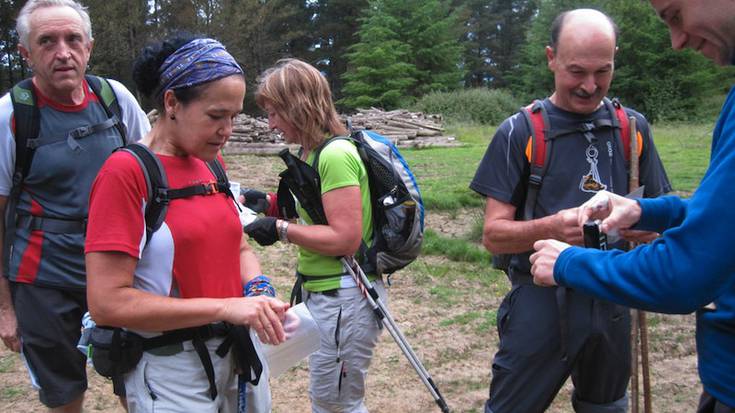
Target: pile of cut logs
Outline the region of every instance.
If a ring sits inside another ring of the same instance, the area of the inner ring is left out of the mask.
[[[387,112],[375,108],[366,110],[361,110],[350,116],[342,115],[342,119],[349,120],[355,130],[370,129],[390,139],[400,148],[411,147],[419,148],[441,146],[459,146],[454,137],[444,135],[441,115],[428,115],[418,112],[410,112],[406,110],[396,110]],[[288,146],[281,135],[270,130],[267,120],[263,118],[254,118],[245,114],[241,114],[236,117],[231,137],[225,147],[224,152],[228,154],[244,153],[269,155],[276,154],[282,149]],[[148,114],[150,121],[155,122],[157,115],[154,110]]]
[[[428,115],[420,112],[412,112],[405,110],[397,110],[386,112],[379,109],[372,108],[365,110],[360,110],[349,118],[354,129],[358,130],[365,129],[370,129],[390,139],[400,148],[407,147],[456,146],[460,144],[453,137],[444,135],[443,121],[441,115],[432,114]]]

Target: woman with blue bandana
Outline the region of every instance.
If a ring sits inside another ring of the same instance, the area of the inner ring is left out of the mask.
[[[163,224],[154,232],[147,234],[145,218],[146,205],[154,200],[149,196],[145,173],[131,151],[117,151],[104,164],[92,188],[86,247],[89,309],[98,325],[124,328],[126,335],[139,338],[143,348],[139,361],[124,374],[129,412],[177,411],[184,412],[237,412],[238,388],[236,370],[251,353],[241,354],[242,326],[253,327],[263,342],[276,345],[286,340],[282,324],[288,305],[267,295],[242,297],[244,291],[267,283],[256,257],[246,241],[233,200],[225,193],[214,191],[169,201]],[[145,49],[134,67],[134,78],[139,90],[152,99],[161,115],[151,131],[141,142],[155,154],[172,189],[212,185],[218,179],[206,163],[216,159],[222,162],[220,151],[231,134],[234,117],[241,111],[245,93],[245,83],[242,69],[218,41],[201,38],[176,38]]]

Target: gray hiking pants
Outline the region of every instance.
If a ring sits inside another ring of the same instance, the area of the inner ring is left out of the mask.
[[[230,350],[223,359],[214,352],[222,342],[223,338],[212,338],[205,343],[209,351],[214,370],[214,376],[218,394],[215,400],[210,399],[208,378],[198,355],[190,340],[180,344],[182,350],[170,355],[157,355],[146,351],[138,364],[133,370],[125,375],[125,387],[127,391],[128,413],[181,412],[224,413],[237,413],[238,387],[234,359]]]
[[[305,302],[319,328],[321,337],[321,349],[309,356],[310,380],[309,392],[314,413],[368,413],[364,403],[365,385],[367,373],[381,330],[372,309],[357,287],[339,289],[328,293],[316,293],[304,292]],[[381,280],[377,280],[373,283],[382,300],[387,306],[387,294]]]

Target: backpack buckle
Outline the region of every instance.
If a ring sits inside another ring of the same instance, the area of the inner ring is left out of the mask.
[[[154,201],[162,205],[168,205],[170,200],[169,201],[168,193],[167,189],[159,188],[156,194],[155,193]]]
[[[18,171],[13,174],[12,183],[13,188],[19,187],[21,183],[23,180],[23,173],[20,171]]]
[[[543,179],[541,175],[535,174],[530,174],[528,182],[531,185],[538,187],[541,185]]]
[[[69,132],[69,138],[76,139],[77,139],[88,136],[90,133],[91,135],[92,128],[89,126],[82,126]]]
[[[595,127],[594,123],[590,122],[585,122],[587,123],[582,123],[580,126],[580,131],[583,132],[590,132],[594,130],[596,128]]]
[[[204,185],[205,191],[207,195],[211,195],[216,194],[220,192],[219,189],[217,181],[211,181],[205,184]]]

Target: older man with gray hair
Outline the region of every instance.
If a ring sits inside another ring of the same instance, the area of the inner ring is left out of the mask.
[[[84,355],[76,349],[82,317],[87,310],[84,243],[90,186],[100,167],[114,149],[143,136],[150,128],[147,118],[130,92],[120,83],[85,74],[93,45],[90,19],[85,7],[73,0],[29,0],[20,11],[16,28],[20,38],[19,51],[33,72],[32,78],[22,81],[0,99],[0,210],[5,211],[5,220],[0,227],[4,272],[0,280],[0,338],[12,351],[22,351],[33,383],[39,390],[40,401],[53,412],[80,412],[87,383]]]

